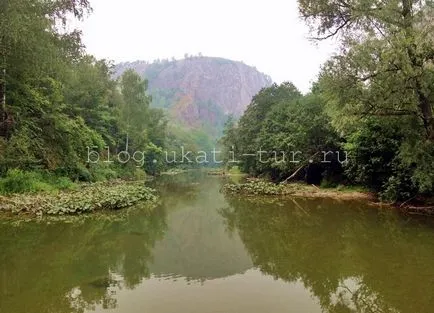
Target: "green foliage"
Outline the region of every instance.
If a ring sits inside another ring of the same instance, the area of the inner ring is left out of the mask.
[[[47,172],[28,172],[17,169],[13,169],[8,171],[5,177],[0,180],[0,194],[27,193],[42,192],[48,192],[73,188],[75,185],[68,177],[58,177]]]
[[[152,104],[154,108],[169,109],[172,104],[172,103],[176,97],[176,94],[180,91],[176,89],[162,89],[156,88],[151,91],[152,100]],[[147,75],[146,76],[147,78],[151,78]]]
[[[255,175],[261,175],[279,181],[289,176],[301,166],[305,166],[307,175],[315,165],[317,175],[325,177],[332,181],[335,174],[341,171],[341,166],[334,160],[331,164],[323,165],[319,163],[324,160],[322,151],[330,151],[334,152],[339,150],[339,139],[330,122],[330,118],[324,113],[324,104],[321,97],[317,94],[313,93],[303,96],[291,83],[285,83],[279,86],[275,85],[269,88],[264,89],[255,97],[245,113],[236,126],[234,119],[228,119],[221,142],[224,148],[227,165],[231,166],[232,152],[238,160],[242,156],[253,155],[240,159],[242,171]],[[293,153],[298,151],[306,159],[300,164],[292,162]],[[308,166],[307,160],[315,161]],[[306,180],[311,180],[308,174]]]
[[[192,155],[196,155],[200,151],[204,151],[209,155],[215,146],[211,136],[201,129],[188,129],[177,123],[169,123],[167,130],[167,136],[165,150],[167,153],[168,164],[166,161],[166,154],[164,157],[165,166],[170,168],[177,167],[184,169],[198,167],[198,164],[194,163],[190,164],[186,162],[181,163],[182,153],[182,148],[183,146],[185,151],[191,151]],[[209,158],[209,165],[212,166],[212,160]],[[177,162],[173,162],[175,154]]]
[[[332,124],[345,138],[347,143],[344,147],[352,153],[353,159],[346,170],[347,175],[353,180],[379,192],[384,199],[395,201],[408,199],[418,194],[434,194],[433,164],[434,126],[433,110],[434,98],[434,69],[431,64],[434,58],[433,24],[430,18],[432,14],[432,2],[416,2],[408,0],[380,3],[369,0],[359,0],[341,3],[325,0],[316,1],[299,0],[300,12],[319,37],[325,38],[339,35],[342,40],[341,53],[333,57],[324,65],[317,87],[325,102],[327,113],[332,117]]]
[[[315,161],[315,164],[319,164],[323,159],[322,151],[330,151],[334,152],[338,150],[339,138],[331,126],[329,117],[324,113],[323,104],[320,97],[314,94],[310,94],[296,100],[284,101],[279,104],[272,109],[264,120],[263,125],[257,140],[262,150],[267,151],[277,151],[277,159],[274,153],[269,154],[257,165],[260,172],[275,178],[282,179],[289,175],[301,166],[300,164],[291,162],[291,152],[296,151],[300,151],[305,158]],[[286,158],[284,161],[282,156],[278,156],[283,152],[285,153]],[[322,172],[326,170],[325,164],[321,171]],[[305,165],[307,160],[302,161]]]
[[[285,102],[287,103],[301,97],[301,94],[292,83],[284,83],[280,85],[275,84],[268,88],[261,90],[253,99],[251,103],[248,107],[245,113],[238,122],[238,128],[236,138],[226,140],[236,142],[236,151],[237,155],[254,154],[260,149],[262,144],[259,140],[259,135],[266,119],[268,114],[277,106],[281,103]],[[248,173],[255,174],[259,174],[257,161],[255,157],[245,159],[241,165],[242,170]]]
[[[403,135],[402,131],[397,127],[391,127],[378,120],[372,119],[359,124],[357,131],[348,136],[345,148],[351,155],[351,161],[346,169],[348,177],[357,183],[369,186],[377,191],[381,191],[382,186],[386,183],[388,179],[393,173],[399,150],[400,145]]]
[[[114,155],[126,149],[132,155],[137,151],[150,155],[164,148],[166,137],[166,121],[162,110],[149,108],[151,97],[146,94],[147,82],[131,71],[126,72],[119,82],[112,79],[112,65],[104,60],[97,60],[83,52],[80,33],[76,31],[69,32],[69,22],[74,15],[80,19],[89,8],[88,1],[57,1],[48,3],[38,0],[24,1],[14,0],[2,3],[1,16],[0,69],[7,74],[0,79],[0,91],[6,90],[6,103],[0,104],[0,177],[6,175],[9,170],[18,169],[26,172],[46,171],[67,177],[74,181],[96,181],[136,175],[132,167],[112,166],[87,164],[88,148],[99,151],[109,148]],[[34,186],[40,178],[29,175],[14,187],[10,176],[6,177],[7,190],[18,191],[49,190],[44,183]],[[18,172],[11,172],[7,175],[18,176]]]
[[[113,164],[106,163],[102,162],[98,162],[100,163],[90,165],[89,170],[89,172],[92,178],[90,179],[93,181],[103,181],[115,179],[119,178],[119,172]]]
[[[146,152],[144,156],[145,157],[144,161],[145,161],[144,169],[149,173],[153,174],[153,175],[161,173],[165,166],[164,162],[163,149],[159,147],[152,143],[151,143],[147,145],[145,150]]]
[[[128,181],[132,180],[137,181],[145,181],[147,177],[146,169],[149,173],[151,169],[146,166],[140,166],[140,164],[131,163],[131,164],[108,163],[104,162],[100,162],[96,164],[91,164],[89,167],[89,172],[90,178],[89,182],[98,182],[109,181],[117,179],[120,179]],[[155,173],[160,173],[156,171]]]
[[[222,160],[227,167],[230,168],[236,164],[230,163],[231,159],[231,153],[233,153],[237,144],[237,128],[236,120],[232,114],[227,119],[224,125],[222,138],[218,142],[222,147],[223,160]]]
[[[121,128],[126,136],[125,149],[132,157],[137,152],[143,153],[144,157],[144,162],[143,169],[147,172],[153,175],[158,174],[164,168],[163,163],[163,150],[166,140],[166,126],[167,122],[161,109],[150,108],[151,97],[146,94],[147,85],[147,81],[142,79],[138,74],[131,70],[127,70],[120,79],[121,93],[123,97],[123,101],[119,109],[120,122]]]
[[[120,79],[120,85],[123,101],[119,109],[120,118],[120,122],[131,142],[128,143],[133,150],[142,148],[148,140],[147,126],[150,122],[149,109],[151,98],[146,93],[147,85],[147,81],[142,79],[137,73],[132,70],[127,70]]]
[[[251,158],[243,159],[241,163],[242,170],[253,175],[259,175],[279,181],[287,177],[321,183],[325,186],[335,186],[341,183],[357,184],[378,192],[382,199],[389,201],[403,201],[419,195],[434,195],[434,120],[433,116],[434,98],[434,43],[432,35],[434,25],[430,18],[433,9],[431,2],[415,2],[410,0],[382,2],[371,0],[339,1],[325,0],[299,0],[300,12],[320,40],[339,35],[341,40],[341,52],[335,55],[324,65],[318,81],[309,95],[301,95],[292,84],[275,85],[260,92],[254,99],[236,126],[233,122],[226,126],[222,142],[226,150],[231,146],[236,146],[236,155],[254,154]],[[287,162],[269,151],[287,155],[294,151],[301,151],[305,158],[312,161],[308,164]],[[329,163],[323,163],[322,151],[347,152],[350,160],[342,165],[336,157]]]

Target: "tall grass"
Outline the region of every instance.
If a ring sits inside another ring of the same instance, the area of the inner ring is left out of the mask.
[[[126,166],[106,164],[96,164],[88,168],[84,167],[74,169],[70,171],[64,169],[52,172],[41,170],[31,171],[27,171],[19,169],[11,169],[7,171],[6,175],[0,178],[0,195],[7,195],[19,193],[54,192],[67,189],[73,189],[79,185],[72,181],[83,182],[91,182],[108,181],[117,179],[132,180],[146,180],[146,174],[143,169],[132,166]]]
[[[12,169],[7,172],[6,176],[0,179],[0,194],[7,195],[17,193],[21,193],[50,192],[67,189],[71,189],[76,186],[69,178],[56,176],[51,173],[40,171],[25,171],[17,169]]]

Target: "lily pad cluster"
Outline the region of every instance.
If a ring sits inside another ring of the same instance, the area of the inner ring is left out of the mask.
[[[247,183],[239,184],[227,184],[223,186],[223,192],[231,194],[259,195],[279,195],[288,194],[289,189],[282,185],[275,184],[270,182],[262,181],[252,181]]]
[[[9,197],[0,197],[0,211],[18,214],[23,213],[38,215],[70,215],[86,213],[103,210],[117,210],[134,205],[140,201],[154,203],[158,200],[153,189],[144,186],[143,182],[112,182],[110,183],[101,183],[82,186],[79,190],[65,192],[61,192],[56,194],[16,195]]]

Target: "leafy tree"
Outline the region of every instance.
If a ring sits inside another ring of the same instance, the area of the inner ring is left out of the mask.
[[[68,104],[66,111],[70,117],[81,116],[84,120],[87,126],[95,130],[102,135],[106,144],[114,145],[117,133],[116,111],[116,107],[119,106],[121,100],[116,82],[111,79],[111,65],[104,60],[97,61],[93,56],[84,56],[70,69],[68,77],[64,87],[65,93],[65,99]]]
[[[78,160],[86,150],[82,147],[88,144],[101,144],[99,135],[85,126],[83,120],[76,116],[69,118],[64,110],[66,106],[62,84],[63,74],[81,55],[81,41],[78,33],[62,31],[57,23],[59,19],[65,21],[71,14],[81,17],[89,8],[87,1],[29,1],[14,0],[2,2],[1,7],[0,59],[3,76],[0,85],[2,92],[2,103],[0,107],[0,137],[4,137],[3,152],[0,160],[2,171],[12,166],[29,167],[40,166],[51,169]]]
[[[120,80],[120,87],[123,98],[123,102],[120,108],[120,122],[127,135],[127,151],[130,146],[133,150],[143,148],[148,140],[147,125],[150,121],[149,116],[149,107],[151,99],[146,93],[147,85],[147,81],[142,79],[137,73],[132,70],[127,70],[122,76]]]
[[[59,0],[53,1],[31,0],[13,0],[0,2],[0,67],[1,71],[0,88],[0,175],[6,173],[9,169],[18,168],[26,170],[46,170],[75,179],[93,180],[104,172],[113,178],[113,169],[87,164],[88,147],[97,147],[101,152],[106,145],[116,153],[125,149],[126,134],[131,136],[131,148],[144,151],[151,146],[150,151],[161,150],[165,143],[165,122],[164,115],[161,111],[149,108],[151,98],[146,95],[146,82],[133,72],[126,73],[120,83],[111,79],[112,71],[111,64],[104,60],[98,60],[84,53],[80,31],[68,31],[68,22],[74,16],[80,19],[91,10],[87,0]],[[115,169],[122,173],[125,169]]]
[[[120,125],[126,136],[126,151],[133,155],[137,151],[146,153],[146,164],[145,169],[152,174],[158,173],[162,169],[163,159],[163,153],[162,149],[165,144],[166,125],[167,123],[163,111],[159,109],[150,108],[151,97],[146,94],[147,86],[147,81],[142,79],[137,73],[132,70],[127,70],[122,76],[120,80],[120,86],[123,99],[120,105],[119,110]]]
[[[332,58],[324,65],[320,78],[319,87],[326,102],[328,112],[332,117],[333,124],[341,134],[352,142],[352,149],[360,152],[368,147],[374,148],[375,138],[379,136],[380,140],[396,142],[391,146],[387,147],[380,159],[386,162],[378,178],[386,183],[381,188],[396,199],[403,198],[409,195],[397,186],[408,185],[406,191],[415,190],[422,193],[432,193],[434,189],[434,177],[430,169],[434,164],[434,122],[433,115],[434,93],[434,69],[432,65],[434,58],[434,50],[432,14],[432,1],[395,0],[386,2],[373,0],[299,0],[300,12],[310,25],[318,40],[338,36],[342,41],[341,53]],[[367,174],[376,176],[377,172],[371,166],[381,148],[373,151],[371,156],[365,155],[363,162],[350,169],[360,168],[355,175],[361,177],[361,169],[366,166],[375,172]],[[393,154],[394,169],[385,174],[383,170],[389,168],[390,153]],[[393,130],[398,125],[402,130],[398,138]],[[368,145],[365,147],[356,147],[356,143]],[[376,123],[382,127],[372,127]]]
[[[289,177],[304,179],[312,183],[320,183],[323,178],[330,180],[341,173],[341,166],[337,160],[340,139],[331,125],[330,118],[324,113],[324,104],[322,98],[317,92],[304,96],[290,82],[264,89],[256,96],[236,126],[233,119],[229,119],[225,126],[224,135],[221,142],[225,148],[225,154],[233,153],[241,162],[241,169],[255,175],[262,175],[278,181],[282,181]],[[325,160],[323,152],[332,154],[327,158],[327,165],[321,162]]]
[[[287,101],[301,97],[301,94],[293,84],[288,82],[280,85],[275,84],[268,88],[262,89],[253,99],[243,116],[239,119],[238,134],[238,141],[237,152],[243,157],[242,170],[254,174],[258,174],[256,162],[257,162],[256,157],[249,157],[246,155],[255,155],[260,148],[260,143],[258,143],[258,137],[264,121],[272,108],[281,102],[285,100]]]
[[[331,125],[329,117],[324,112],[324,106],[319,95],[310,94],[295,100],[283,101],[271,109],[264,122],[259,135],[258,142],[264,152],[261,160],[258,164],[259,171],[275,179],[281,180],[286,178],[299,169],[305,169],[300,173],[309,175],[302,178],[307,178],[309,182],[320,184],[322,177],[322,173],[328,168],[338,172],[341,168],[336,159],[339,139]],[[323,163],[324,157],[323,150],[327,154],[326,161],[332,163]]]
[[[232,156],[235,160],[235,150],[237,146],[237,135],[236,120],[233,115],[230,115],[226,121],[224,125],[223,134],[222,138],[219,140],[219,144],[221,144],[223,148],[223,161],[227,167],[231,167],[235,165],[233,162]]]

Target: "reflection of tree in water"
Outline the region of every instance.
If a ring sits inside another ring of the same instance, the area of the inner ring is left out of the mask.
[[[323,309],[328,312],[339,313],[354,313],[361,312],[374,313],[372,312],[381,313],[396,313],[401,312],[385,303],[380,294],[373,291],[370,288],[357,278],[348,278],[341,282],[340,283],[337,289],[331,296],[329,301],[323,305]]]
[[[144,278],[149,277],[148,263],[152,260],[152,250],[156,241],[162,238],[166,230],[166,213],[162,210],[154,210],[151,214],[147,208],[134,208],[121,216],[116,214],[84,219],[75,219],[70,223],[63,222],[47,223],[24,223],[16,227],[9,224],[0,224],[0,233],[9,235],[0,238],[2,272],[0,278],[0,312],[81,312],[98,304],[108,308],[117,306],[110,290],[122,280],[123,287],[132,288]]]
[[[230,207],[222,210],[229,232],[237,229],[256,266],[263,272],[272,276],[289,282],[300,280],[319,300],[324,312],[431,312],[434,305],[434,268],[430,265],[434,257],[434,229],[415,220],[409,220],[390,212],[382,213],[362,205],[334,202],[326,200],[303,200],[271,203],[228,198]]]

